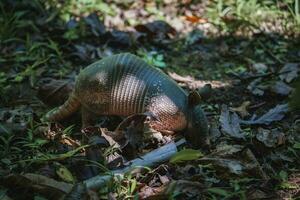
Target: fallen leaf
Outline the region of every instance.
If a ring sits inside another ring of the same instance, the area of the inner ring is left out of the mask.
[[[109,142],[102,136],[101,135],[105,129],[103,129],[97,126],[89,126],[84,128],[80,131],[88,138],[88,144],[91,146],[97,146],[98,148],[102,148],[102,147],[106,148],[110,146]]]
[[[221,136],[221,131],[220,133],[219,126],[216,124],[218,123],[212,122],[214,123],[210,123],[209,134],[209,140],[213,142],[216,142],[219,137]]]
[[[16,133],[23,133],[25,132],[27,128],[26,124],[22,123],[0,123],[0,133],[1,135],[5,134]]]
[[[95,52],[97,52],[97,48],[95,46],[88,44],[82,43],[84,44],[76,44],[74,45],[75,51],[71,54],[78,57],[84,61],[87,61],[93,58],[95,58]]]
[[[292,157],[288,152],[284,151],[281,150],[283,149],[276,149],[271,153],[270,157],[272,161],[279,162],[289,162],[291,163],[295,161],[296,157]]]
[[[169,35],[174,35],[176,34],[176,30],[166,22],[161,20],[157,20],[146,24],[140,24],[135,26],[135,29],[140,32],[145,33],[151,38],[154,39],[165,39],[169,38]]]
[[[14,134],[27,132],[26,131],[28,123],[28,117],[32,117],[33,112],[31,107],[25,106],[19,106],[12,109],[13,108],[6,108],[4,107],[0,108],[0,134],[9,134],[14,133]],[[26,119],[27,117],[27,121],[26,123]]]
[[[170,182],[170,178],[168,176],[164,175],[160,175],[158,174],[160,181],[162,184],[166,184]]]
[[[167,199],[169,195],[165,194],[166,187],[167,186],[163,185],[159,187],[151,187],[147,185],[145,185],[145,186],[141,188],[139,194],[138,192],[139,198],[140,199]]]
[[[108,44],[113,47],[122,47],[126,48],[132,46],[133,42],[130,32],[121,31],[117,30],[113,30],[110,34],[107,44]]]
[[[262,85],[261,82],[262,82],[262,78],[258,78],[254,80],[247,86],[247,89],[253,94],[259,96],[263,96],[264,94],[264,90],[268,88],[267,87]]]
[[[124,136],[120,133],[122,132],[110,131],[106,129],[108,128],[101,128],[101,136],[105,138],[106,142],[107,140],[110,146],[114,146],[118,148],[119,148],[119,146],[117,142],[119,140],[124,138]]]
[[[278,81],[274,84],[276,85],[271,86],[271,91],[275,93],[283,96],[287,96],[291,93],[292,89],[291,87],[282,81]]]
[[[255,63],[251,66],[254,68],[257,73],[262,73],[262,74],[267,72],[268,68],[266,65],[267,64],[261,63]]]
[[[105,147],[105,148],[109,147],[109,143],[108,142],[105,138],[98,135],[94,135],[90,137],[89,136],[88,144],[91,146],[97,146],[98,148]]]
[[[142,143],[142,138],[140,137],[144,135],[140,133],[144,131],[144,123],[148,117],[152,119],[152,118],[150,115],[150,113],[141,113],[139,114],[134,114],[130,116],[129,116],[122,121],[115,130],[115,132],[117,132],[123,135],[123,137],[127,138],[131,144],[135,146]]]
[[[159,120],[151,113],[145,112],[147,113],[140,113],[131,115],[124,119],[118,126],[114,131],[109,131],[102,129],[102,134],[105,138],[111,145],[115,145],[121,148],[123,157],[125,156],[130,159],[136,156],[138,152],[140,152],[146,144],[145,142],[148,138],[152,136],[153,132],[149,125],[150,121],[155,120]]]
[[[191,31],[187,36],[185,40],[185,45],[191,45],[195,44],[199,42],[204,38],[204,34],[203,31],[199,30],[200,29],[196,29],[192,31]]]
[[[89,199],[88,196],[88,194],[86,186],[82,183],[78,183],[76,184],[75,184],[70,192],[66,195],[64,199],[69,200]]]
[[[199,150],[189,149],[185,149],[183,150],[182,150],[178,152],[170,159],[170,163],[179,163],[184,161],[188,161],[195,160],[203,156],[203,155]]]
[[[194,198],[200,194],[198,193],[202,193],[205,189],[206,188],[204,184],[200,182],[195,181],[181,180],[176,180],[178,181],[173,181],[169,184],[166,192],[169,196],[172,195],[176,194],[180,194],[182,195],[180,199],[196,199]]]
[[[207,20],[203,18],[197,16],[191,15],[187,16],[185,16],[185,19],[190,22],[195,23],[201,23],[199,24],[203,23],[207,23]]]
[[[236,154],[241,151],[242,151],[243,147],[244,146],[238,145],[230,145],[222,143],[221,143],[217,145],[215,150],[212,152],[211,152],[210,156],[213,157],[224,157],[222,158],[230,157],[235,154]]]
[[[19,187],[24,188],[31,189],[39,193],[44,195],[49,198],[49,194],[51,194],[51,198],[55,199],[59,199],[71,191],[73,185],[68,183],[62,182],[57,181],[51,178],[37,174],[29,173],[21,175],[19,174],[13,174],[3,177],[0,178],[0,183],[5,186],[9,188],[17,188]]]
[[[211,164],[214,165],[217,170],[221,171],[225,171],[229,173],[229,174],[242,175],[244,170],[245,170],[244,167],[240,161],[233,159],[214,158],[213,158],[207,158],[207,161],[210,161]]]
[[[236,175],[242,177],[246,175],[249,175],[253,177],[259,177],[267,180],[267,176],[254,155],[251,150],[240,145],[229,145],[219,144],[214,151],[206,155],[198,160],[201,164],[211,164],[218,173],[223,179],[232,179],[232,175]]]
[[[277,105],[277,106],[271,109],[266,113],[260,117],[256,117],[256,115],[255,115],[249,120],[240,120],[241,123],[250,125],[257,124],[263,124],[268,125],[273,122],[275,121],[279,121],[284,118],[285,113],[286,113],[289,111],[288,106],[288,104],[280,104],[282,105]]]
[[[247,112],[247,108],[251,103],[250,101],[246,101],[242,103],[243,104],[238,107],[230,107],[230,110],[238,113],[243,118],[249,115],[250,115],[248,111]]]
[[[240,120],[238,116],[235,112],[231,113],[229,111],[228,106],[224,105],[222,105],[221,115],[220,116],[219,120],[221,124],[221,131],[225,134],[234,138],[243,139],[244,139],[244,135],[245,134],[241,133],[240,123]]]
[[[94,35],[98,37],[99,36],[101,36],[105,34],[106,32],[105,26],[104,25],[99,19],[98,15],[95,13],[93,13],[88,16],[84,18],[85,22],[90,26],[92,31]]]
[[[272,196],[266,192],[263,191],[259,189],[256,188],[254,189],[249,192],[248,191],[247,198],[247,199],[251,200],[266,199],[272,199],[273,196]]]
[[[298,74],[298,73],[300,70],[299,64],[297,63],[288,63],[286,64],[285,64],[283,68],[279,71],[280,75],[279,74],[280,79],[287,82],[288,83],[289,83],[296,78],[297,78]]]
[[[275,130],[271,130],[260,128],[259,127],[258,132],[256,135],[257,140],[258,140],[264,144],[265,146],[270,147],[275,147],[284,144],[285,140],[285,135],[281,132],[276,129]]]

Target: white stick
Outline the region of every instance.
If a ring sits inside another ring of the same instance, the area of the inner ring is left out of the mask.
[[[129,166],[122,169],[116,170],[111,171],[110,175],[100,175],[96,176],[84,181],[84,185],[85,184],[87,189],[97,189],[104,186],[113,176],[121,176],[125,173],[130,171],[136,168],[152,167],[156,165],[164,162],[170,159],[177,151],[177,146],[179,146],[185,143],[185,139],[182,139],[177,142],[176,143],[172,142],[152,151],[146,154],[140,158],[137,158],[124,164]]]

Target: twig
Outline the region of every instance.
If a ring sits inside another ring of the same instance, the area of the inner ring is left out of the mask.
[[[87,189],[97,189],[104,186],[113,176],[123,176],[125,173],[130,171],[134,169],[139,169],[147,167],[152,167],[160,163],[162,163],[170,159],[177,151],[177,147],[185,144],[186,143],[185,139],[182,139],[177,142],[172,142],[150,152],[139,158],[137,158],[125,164],[129,165],[128,166],[122,169],[117,170],[113,170],[110,174],[96,176],[84,181],[84,185],[85,184]]]
[[[263,43],[259,40],[257,40],[259,45],[272,57],[281,64],[285,63],[283,62],[285,61],[283,61],[275,55],[268,49],[265,47]]]

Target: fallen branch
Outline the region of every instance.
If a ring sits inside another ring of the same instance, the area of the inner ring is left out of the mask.
[[[177,151],[177,147],[182,145],[186,143],[185,139],[182,139],[177,142],[172,142],[152,151],[139,158],[137,158],[127,163],[124,163],[128,165],[128,166],[122,169],[117,170],[113,170],[110,174],[96,176],[84,181],[84,185],[85,184],[87,189],[97,189],[104,186],[112,177],[117,176],[122,176],[127,172],[132,171],[130,170],[137,169],[147,167],[152,167],[156,165],[164,162],[170,159]]]
[[[173,72],[168,72],[168,75],[180,85],[180,86],[188,88],[192,90],[201,88],[205,86],[206,84],[210,84],[212,87],[213,88],[219,88],[228,86],[232,84],[231,82],[217,81],[213,80],[209,81],[201,80],[197,80],[191,76],[182,76]]]

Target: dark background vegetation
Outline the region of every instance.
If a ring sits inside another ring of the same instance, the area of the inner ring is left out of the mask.
[[[299,151],[300,147],[299,107],[300,87],[296,79],[299,72],[300,52],[299,46],[300,20],[299,0],[272,1],[268,0],[216,0],[210,1],[174,0],[138,1],[68,0],[64,1],[46,0],[1,0],[0,5],[0,177],[6,177],[13,174],[30,173],[41,174],[54,179],[67,182],[78,182],[94,173],[79,175],[79,171],[84,168],[71,158],[75,155],[65,153],[81,147],[71,142],[81,140],[80,121],[76,117],[65,122],[61,125],[44,123],[41,119],[50,109],[62,103],[71,89],[76,75],[84,67],[104,57],[123,52],[130,52],[139,56],[152,65],[161,69],[167,73],[175,73],[181,85],[187,89],[199,89],[208,82],[212,87],[202,104],[210,122],[211,151],[216,153],[209,159],[195,159],[178,164],[168,163],[145,175],[148,179],[129,175],[94,194],[100,198],[130,199],[140,197],[187,199],[297,199],[300,195]],[[5,185],[6,179],[2,179],[0,189],[0,197],[7,195],[14,199],[44,199],[53,198],[21,181],[21,177],[16,177],[12,183]],[[102,119],[104,126],[114,126],[114,119]],[[93,158],[96,163],[105,164],[104,160]],[[262,119],[258,117],[271,112],[271,114]],[[288,112],[284,106],[290,101]],[[61,175],[60,170],[64,172],[71,175]],[[51,134],[58,135],[55,139],[51,138]],[[59,159],[54,155],[65,155]],[[61,80],[54,84],[53,80]],[[240,121],[235,120],[237,115]]]

